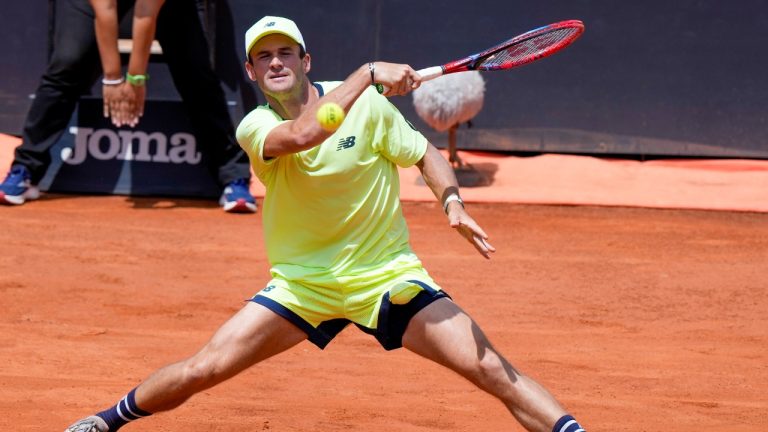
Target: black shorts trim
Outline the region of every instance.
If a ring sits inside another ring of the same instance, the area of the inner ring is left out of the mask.
[[[348,325],[351,321],[343,318],[326,321],[322,323],[316,328],[292,311],[279,303],[269,298],[259,295],[257,295],[249,300],[266,307],[295,325],[307,334],[308,340],[323,350],[332,339]]]
[[[388,292],[383,295],[378,317],[378,324],[376,330],[358,324],[354,324],[364,332],[373,335],[385,350],[393,350],[402,347],[402,337],[411,319],[420,311],[433,302],[441,298],[452,298],[446,292],[436,290],[430,286],[418,280],[410,280],[409,282],[420,286],[423,290],[407,303],[402,305],[392,304]],[[257,295],[249,300],[266,307],[295,325],[307,334],[309,341],[321,349],[325,348],[351,321],[345,318],[340,318],[324,321],[316,328],[292,311],[279,303],[265,296]]]
[[[359,328],[369,334],[373,334],[385,350],[394,350],[402,347],[402,338],[411,319],[420,311],[433,302],[441,298],[452,298],[446,292],[436,290],[430,286],[418,280],[407,281],[416,284],[425,290],[416,295],[412,300],[405,304],[399,305],[391,303],[389,293],[384,294],[379,312],[377,329],[369,329],[358,325]]]

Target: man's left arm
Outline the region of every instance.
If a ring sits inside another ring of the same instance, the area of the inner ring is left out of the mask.
[[[147,72],[150,54],[151,45],[155,37],[158,16],[165,0],[137,0],[134,6],[134,13],[132,27],[132,50],[129,58],[127,70],[130,95],[124,116],[130,118],[129,125],[133,127],[137,124],[144,113],[144,108],[146,93],[146,81],[148,77]]]
[[[483,230],[466,211],[460,198],[458,182],[452,167],[439,151],[432,144],[428,142],[426,152],[420,161],[416,165],[420,170],[425,182],[430,188],[441,203],[449,219],[450,226],[455,229],[486,258],[490,259],[490,254],[497,250],[487,242],[488,236]]]

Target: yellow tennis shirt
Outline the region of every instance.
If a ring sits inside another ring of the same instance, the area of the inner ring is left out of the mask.
[[[267,105],[260,106],[244,117],[237,130],[237,140],[249,157],[255,174],[267,189],[262,207],[265,242],[272,276],[304,284],[324,286],[343,286],[348,283],[372,283],[422,266],[410,247],[408,232],[399,199],[399,179],[397,167],[409,167],[419,161],[426,152],[427,141],[387,99],[370,86],[355,102],[339,129],[321,144],[308,150],[267,160],[263,159],[263,148],[266,137],[273,128],[285,121]],[[323,82],[315,84],[323,95],[342,83],[338,82]]]

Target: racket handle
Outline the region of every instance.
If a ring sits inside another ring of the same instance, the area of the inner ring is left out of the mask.
[[[431,80],[440,76],[443,75],[443,70],[442,66],[433,66],[416,71],[422,77],[422,82]],[[380,94],[385,92],[389,90],[388,87],[380,84],[376,84],[378,90]]]
[[[440,76],[443,75],[443,70],[442,66],[433,66],[416,71],[422,77],[422,81],[426,81],[431,80]]]

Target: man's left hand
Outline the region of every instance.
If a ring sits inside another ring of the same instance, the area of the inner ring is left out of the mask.
[[[488,241],[488,236],[484,231],[467,213],[460,205],[451,206],[448,214],[450,226],[458,231],[461,236],[465,238],[468,242],[474,246],[477,251],[487,259],[490,259],[490,254],[497,250]]]

